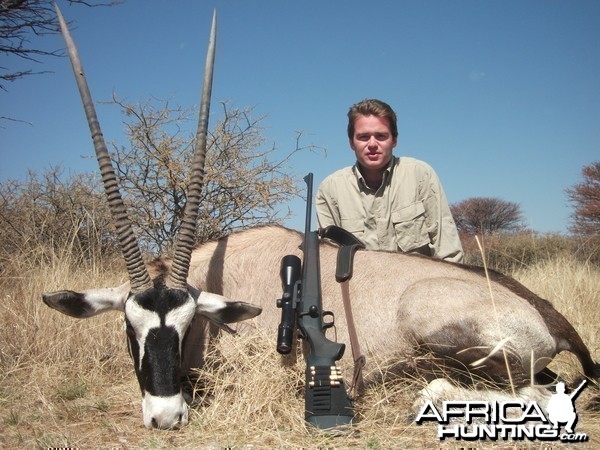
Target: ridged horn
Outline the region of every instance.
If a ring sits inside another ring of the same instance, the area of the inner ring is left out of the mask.
[[[211,97],[216,41],[216,12],[214,10],[205,67],[202,94],[196,139],[192,164],[192,170],[186,206],[184,211],[184,215],[175,246],[172,267],[167,283],[168,287],[176,289],[185,289],[189,270],[191,254],[195,243],[195,238],[200,199],[203,185],[209,114]]]
[[[131,290],[135,293],[149,288],[153,285],[142,258],[139,246],[131,225],[119,188],[117,178],[101,130],[92,99],[75,43],[72,39],[66,23],[56,2],[55,9],[58,17],[62,35],[65,41],[75,77],[89,126],[110,210],[115,224],[119,242],[125,261],[131,284]]]

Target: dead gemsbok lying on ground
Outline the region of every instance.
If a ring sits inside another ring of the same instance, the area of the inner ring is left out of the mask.
[[[504,384],[509,380],[518,387],[549,376],[546,366],[558,352],[568,350],[577,356],[587,377],[599,378],[600,369],[575,329],[549,302],[540,298],[509,277],[492,272],[490,287],[482,269],[455,264],[416,255],[359,251],[355,255],[353,279],[350,284],[354,318],[361,344],[367,355],[366,375],[374,381],[396,374],[422,373],[428,376],[441,368],[462,378],[485,379]],[[226,328],[225,324],[261,315],[239,327],[241,332],[256,325],[272,332],[274,345],[280,314],[274,302],[282,295],[279,274],[281,257],[292,254],[300,255],[301,233],[276,226],[258,227],[201,245],[192,251],[194,218],[186,222],[187,234],[180,236],[174,260],[158,260],[146,271],[120,200],[115,202],[116,184],[109,180],[107,187],[112,209],[116,211],[119,234],[131,281],[119,287],[91,290],[80,293],[65,291],[43,294],[46,304],[68,315],[84,318],[112,309],[125,311],[128,339],[143,397],[142,403],[145,426],[168,428],[185,424],[188,417],[179,382],[187,367],[198,367],[202,364],[206,335],[205,318]],[[324,309],[336,312],[338,340],[348,342],[340,289],[334,278],[337,248],[322,242],[320,254]],[[103,157],[104,179],[109,161],[105,148],[96,151]],[[203,94],[202,117],[208,117],[208,96]],[[206,123],[199,135],[200,147],[205,147]],[[347,351],[341,363],[347,370],[352,364]],[[91,125],[95,143],[101,140],[100,131]],[[224,297],[255,303],[227,303]],[[77,65],[74,72],[80,81],[81,68]],[[198,202],[187,212],[193,215]],[[425,353],[432,355],[434,359],[420,357]],[[205,294],[206,290],[225,297]]]
[[[427,377],[452,373],[463,382],[489,381],[506,386],[511,383],[516,387],[527,386],[532,380],[544,384],[556,377],[546,367],[560,351],[569,351],[576,355],[586,376],[593,379],[600,377],[600,366],[594,362],[588,349],[575,329],[548,301],[541,298],[510,277],[491,271],[489,285],[483,268],[447,262],[419,255],[359,250],[354,258],[354,275],[350,282],[350,290],[354,320],[363,351],[367,354],[367,382],[407,373],[419,373]],[[188,284],[206,289],[229,298],[242,299],[263,308],[262,314],[251,321],[238,326],[240,333],[252,325],[272,331],[274,341],[282,311],[275,307],[275,299],[281,296],[279,272],[281,257],[291,254],[301,257],[302,233],[277,226],[267,225],[235,233],[216,241],[205,243],[196,248],[192,254]],[[321,241],[320,250],[321,277],[324,311],[334,311],[337,339],[350,347],[340,287],[335,278],[337,246]],[[170,261],[155,261],[153,271],[168,273]],[[341,361],[347,375],[352,365],[350,352],[346,351]],[[427,353],[433,358],[422,358]]]

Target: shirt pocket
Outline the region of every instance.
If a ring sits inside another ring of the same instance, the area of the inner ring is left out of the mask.
[[[426,224],[425,209],[422,202],[417,202],[407,206],[393,210],[391,214],[391,218],[393,223],[396,241],[399,248],[404,252],[409,252],[418,248],[429,244],[430,242]]]
[[[341,218],[341,228],[342,228],[351,233],[358,238],[362,240],[364,235],[365,227],[364,221],[365,220],[361,219]]]

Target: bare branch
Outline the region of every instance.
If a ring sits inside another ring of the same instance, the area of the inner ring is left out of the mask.
[[[287,216],[282,215],[278,207],[298,195],[300,182],[288,174],[290,160],[293,155],[305,150],[313,151],[316,146],[300,147],[301,132],[297,137],[296,146],[282,159],[274,159],[275,147],[265,147],[262,122],[264,117],[255,117],[251,109],[239,109],[222,102],[221,119],[208,137],[208,147],[198,229],[196,239],[200,242],[243,228],[264,223],[282,222]],[[114,98],[127,119],[126,127],[130,142],[128,148],[120,148],[112,155],[127,201],[132,205],[132,219],[147,250],[159,253],[170,250],[172,240],[180,226],[187,197],[191,151],[194,137],[189,129],[194,116],[194,111],[171,107],[165,100],[154,107],[152,100],[134,105]]]
[[[23,60],[35,63],[41,63],[44,58],[64,55],[61,50],[43,50],[38,44],[37,38],[58,33],[58,22],[51,0],[1,0],[0,5],[0,54],[7,56],[15,56]],[[0,90],[7,90],[6,83],[11,82],[30,75],[47,73],[49,71],[29,69],[19,70],[2,66],[0,70]],[[90,7],[111,6],[121,3],[121,1],[94,2],[79,0],[68,0],[72,4],[80,4]]]
[[[574,207],[574,211],[571,216],[572,220],[570,231],[577,235],[592,236],[600,237],[600,160],[582,168],[582,174],[583,180],[566,190],[567,196]]]

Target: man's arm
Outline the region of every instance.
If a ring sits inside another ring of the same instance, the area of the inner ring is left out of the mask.
[[[340,225],[339,211],[328,191],[328,190],[325,180],[318,188],[315,202],[318,225],[319,228],[324,228],[331,225]]]
[[[423,186],[426,190],[426,196],[423,203],[425,207],[430,233],[432,256],[441,259],[453,262],[462,262],[464,254],[458,232],[447,201],[444,190],[438,177],[434,170],[430,168],[429,178],[427,186]]]

